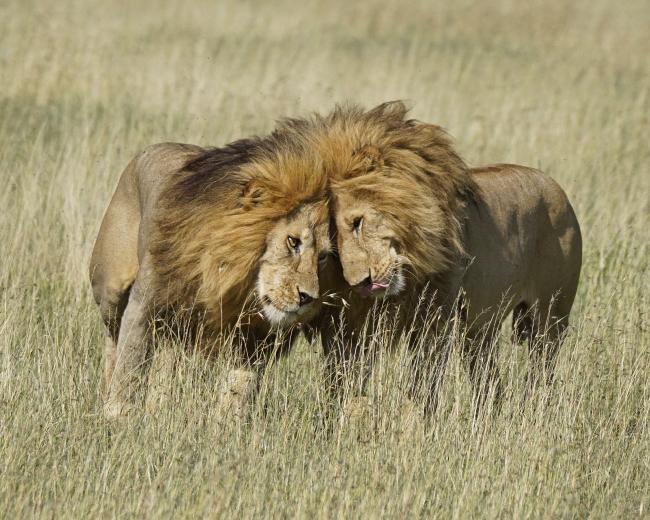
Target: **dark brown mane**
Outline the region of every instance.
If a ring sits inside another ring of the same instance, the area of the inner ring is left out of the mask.
[[[219,200],[221,191],[230,189],[235,179],[232,174],[245,164],[250,162],[261,140],[258,136],[235,141],[222,147],[215,147],[207,149],[199,156],[191,158],[180,170],[182,178],[175,183],[174,189],[180,203],[187,203],[195,201],[196,197],[206,196],[209,192]]]

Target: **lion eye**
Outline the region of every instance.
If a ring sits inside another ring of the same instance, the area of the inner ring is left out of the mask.
[[[289,248],[289,249],[293,250],[298,251],[299,248],[301,244],[301,240],[295,237],[289,236],[287,238],[287,244]]]
[[[363,217],[356,217],[353,221],[352,223],[352,227],[353,231],[358,232],[361,228],[363,220]]]

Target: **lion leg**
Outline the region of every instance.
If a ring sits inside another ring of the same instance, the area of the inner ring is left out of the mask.
[[[258,371],[249,367],[243,368],[230,369],[223,380],[219,392],[219,399],[216,413],[220,420],[228,422],[234,421],[237,422],[245,419],[248,415],[250,408],[258,393],[261,377]]]
[[[407,389],[408,397],[415,402],[424,404],[424,412],[427,418],[433,416],[438,408],[440,390],[450,353],[450,345],[446,338],[428,340],[426,344],[433,344],[433,347],[424,351],[412,351],[409,360],[409,379]]]
[[[146,378],[150,359],[150,307],[138,278],[132,288],[128,303],[122,318],[117,347],[117,353],[107,399],[104,408],[105,415],[109,418],[119,417],[134,409]]]
[[[321,329],[321,336],[325,357],[325,372],[326,392],[338,417],[338,436],[346,431],[363,438],[369,434],[368,427],[375,417],[373,402],[366,394],[366,387],[373,367],[374,357],[368,350],[362,335],[357,331],[344,326],[337,327],[333,325]]]
[[[99,303],[102,319],[106,326],[106,331],[104,351],[104,358],[103,381],[102,387],[104,395],[108,391],[114,370],[115,364],[117,357],[117,343],[122,317],[128,301],[129,295],[130,283],[126,290],[103,288]]]
[[[299,327],[260,336],[251,330],[243,331],[244,339],[243,349],[235,354],[235,364],[226,374],[222,380],[218,392],[217,418],[227,424],[237,423],[247,418],[259,392],[264,373],[271,359],[277,359],[290,351],[300,332]]]
[[[527,341],[529,341],[533,334],[534,318],[533,312],[525,302],[521,302],[513,308],[512,315],[512,341],[517,344],[520,345]]]
[[[323,347],[326,361],[326,382],[328,394],[341,405],[346,399],[364,395],[366,387],[372,368],[373,360],[362,341],[355,338],[356,334],[338,330],[338,334],[331,334],[327,330],[322,336]]]
[[[176,351],[169,345],[166,345],[161,348],[157,348],[152,358],[150,372],[148,379],[148,386],[145,403],[145,410],[150,414],[154,415],[170,401],[170,383],[176,376],[177,363],[178,359]]]
[[[102,220],[92,253],[89,268],[90,279],[95,300],[99,307],[101,315],[107,331],[107,337],[105,341],[103,382],[104,394],[108,391],[117,356],[117,345],[121,323],[129,298],[130,289],[136,278],[139,267],[137,245],[140,216],[139,204],[134,186],[135,164],[132,160],[122,174],[119,183]]]
[[[552,301],[547,305],[540,305],[536,311],[533,319],[529,341],[529,351],[530,369],[527,378],[528,393],[541,381],[548,385],[552,383],[559,349],[567,330],[569,322],[568,313],[563,311],[561,304]]]
[[[502,386],[498,366],[497,338],[498,334],[498,326],[489,325],[483,334],[468,334],[465,340],[464,356],[473,390],[473,400],[475,419],[479,415],[486,404],[491,393],[493,394],[495,407],[498,411],[502,398]]]
[[[406,397],[400,401],[400,407],[396,417],[398,429],[404,434],[412,433],[424,425],[426,419],[431,417],[437,411],[440,384],[444,373],[444,363],[430,350],[415,349],[411,348],[407,354],[406,367],[408,378],[406,382]]]
[[[104,357],[104,365],[103,374],[102,391],[104,395],[107,395],[114,370],[117,357],[117,346],[116,342],[111,335],[107,333],[105,338]]]

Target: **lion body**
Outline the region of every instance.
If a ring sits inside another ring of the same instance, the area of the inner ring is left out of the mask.
[[[164,329],[211,354],[220,351],[223,344],[232,345],[244,366],[261,365],[257,355],[268,359],[269,349],[284,351],[291,342],[293,324],[310,320],[317,309],[318,285],[317,256],[329,248],[328,218],[324,195],[324,183],[303,174],[312,171],[310,154],[286,136],[272,136],[238,141],[223,148],[205,149],[194,145],[167,143],[150,146],[129,163],[122,175],[102,221],[89,266],[93,292],[107,329],[104,382],[109,394],[104,410],[108,416],[120,416],[135,407],[150,358],[150,337],[154,321],[164,321]],[[232,385],[251,387],[240,395],[253,395],[256,378],[249,369],[233,371]],[[301,245],[291,253],[287,251],[287,235],[295,236]],[[282,332],[270,320],[280,323],[290,319]],[[224,338],[235,330],[238,340]],[[227,388],[222,392],[229,400],[232,392]],[[233,406],[240,411],[242,402]]]
[[[389,315],[398,317],[401,332],[421,362],[423,350],[438,349],[439,353],[425,353],[425,358],[435,360],[432,371],[416,362],[414,386],[429,388],[427,404],[434,407],[436,390],[447,354],[435,336],[449,325],[449,318],[459,317],[465,331],[465,357],[476,389],[485,374],[499,386],[493,345],[503,319],[512,311],[514,335],[517,340],[529,339],[531,358],[537,364],[543,361],[549,373],[566,327],[578,284],[581,262],[581,236],[576,216],[563,190],[551,178],[532,168],[506,164],[470,169],[460,158],[446,133],[439,127],[406,118],[407,109],[401,102],[387,103],[365,112],[356,107],[335,110],[330,116],[321,119],[315,134],[331,182],[333,215],[337,230],[337,249],[342,266],[332,272],[329,283],[343,293],[348,304],[343,311],[344,332],[327,331],[328,318],[320,322],[325,335],[344,338],[351,356],[368,349],[366,327],[377,328],[373,310],[378,297],[384,306],[395,306]],[[420,311],[441,311],[433,326]],[[428,383],[421,380],[428,373]]]
[[[502,164],[470,169],[478,196],[473,202],[464,206],[458,238],[463,253],[442,270],[432,268],[429,273],[411,278],[404,292],[385,298],[388,302],[400,306],[403,324],[411,327],[413,316],[411,311],[421,304],[422,294],[433,296],[446,317],[454,312],[458,303],[463,305],[463,320],[471,337],[485,334],[487,326],[494,330],[515,308],[519,320],[526,312],[532,318],[533,311],[547,321],[557,317],[562,329],[566,327],[578,284],[581,267],[582,246],[580,229],[574,211],[563,190],[554,180],[538,170],[518,165]],[[374,300],[355,293],[344,282],[344,272],[334,270],[325,286],[337,287],[351,303],[345,314],[345,321],[355,330],[366,325],[368,314],[374,305]],[[516,339],[526,339],[533,331],[524,332],[524,327],[532,327],[529,319],[513,325]]]
[[[372,296],[384,296],[382,304],[392,306],[399,325],[397,329],[415,351],[439,344],[433,336],[454,317],[460,317],[466,332],[466,354],[472,379],[476,382],[484,371],[495,378],[494,340],[504,318],[512,312],[515,339],[529,339],[531,355],[551,365],[565,331],[578,284],[581,262],[581,237],[577,219],[563,190],[549,177],[534,169],[506,164],[471,169],[466,166],[441,128],[405,118],[407,111],[402,103],[388,103],[366,112],[356,107],[338,108],[328,116],[284,121],[269,137],[238,141],[218,150],[171,143],[150,146],[126,167],[103,219],[91,260],[92,289],[108,330],[105,379],[109,387],[108,415],[117,415],[131,406],[147,356],[147,342],[152,318],[180,318],[193,331],[199,327],[213,350],[221,334],[236,324],[244,339],[244,354],[251,359],[260,342],[276,334],[268,319],[307,323],[321,335],[332,388],[340,388],[340,375],[349,361],[368,349],[372,336],[365,328],[380,329]],[[252,395],[256,380],[247,369],[235,372],[222,394],[231,395],[231,388],[247,387],[237,395]],[[317,258],[329,250],[329,218],[335,223],[338,261],[318,266]],[[317,298],[320,286],[328,295],[341,297],[345,304],[299,308],[304,300]],[[427,404],[432,404],[446,355],[443,351],[436,359]],[[287,253],[286,236],[300,237],[300,254]],[[420,310],[442,310],[433,328]],[[415,365],[414,386],[421,386],[425,366]],[[283,335],[281,351],[291,343],[292,332]],[[258,312],[260,302],[267,320]]]

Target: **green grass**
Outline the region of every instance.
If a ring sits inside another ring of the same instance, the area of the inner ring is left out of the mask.
[[[646,1],[515,2],[510,0],[463,2],[304,2],[200,2],[159,5],[155,2],[4,2],[0,7],[0,475],[0,517],[246,516],[367,517],[414,515],[448,517],[645,517],[650,507],[650,333],[648,323],[650,180],[649,172],[650,6]],[[102,327],[87,281],[87,262],[101,216],[124,164],[144,145],[167,140],[216,145],[241,136],[269,131],[277,117],[329,110],[336,101],[354,100],[369,106],[396,97],[411,100],[415,117],[448,127],[469,163],[514,162],[543,168],[563,185],[575,206],[584,235],[584,265],[569,336],[560,354],[556,382],[520,407],[526,353],[502,338],[501,365],[506,383],[506,399],[500,416],[472,421],[469,382],[456,354],[445,377],[441,409],[428,429],[400,435],[393,417],[400,404],[400,360],[386,354],[370,387],[379,412],[365,434],[332,434],[323,422],[329,406],[322,389],[322,360],[317,348],[303,345],[269,370],[250,422],[232,430],[222,429],[215,416],[215,389],[222,366],[208,367],[199,359],[184,356],[175,381],[161,380],[170,399],[158,412],[116,427],[102,419],[100,391]]]

